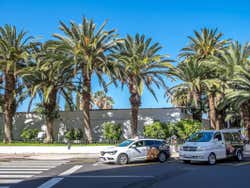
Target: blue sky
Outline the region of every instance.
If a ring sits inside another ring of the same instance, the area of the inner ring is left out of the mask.
[[[195,0],[175,0],[177,1],[169,0],[100,0],[0,0],[0,26],[7,23],[16,25],[18,28],[27,30],[30,34],[43,40],[50,39],[52,34],[59,32],[58,25],[59,20],[67,22],[73,20],[77,22],[81,21],[82,16],[94,19],[97,24],[101,24],[105,19],[109,19],[107,29],[116,28],[120,35],[124,37],[127,33],[132,34],[137,32],[145,34],[149,37],[152,37],[156,42],[160,42],[163,47],[162,53],[170,55],[172,59],[175,59],[180,49],[185,46],[188,42],[187,36],[192,35],[194,30],[198,30],[203,27],[216,28],[225,34],[225,38],[230,38],[244,42],[250,41],[250,1],[236,0],[238,1],[222,0],[211,0],[207,1]],[[167,103],[163,90],[156,90],[158,101],[157,103],[149,92],[145,90],[142,97],[142,107],[154,108],[159,107],[168,107],[172,105]],[[115,108],[129,108],[129,93],[125,87],[123,91],[119,88],[111,86],[108,93],[115,99]],[[28,99],[23,105],[19,107],[18,111],[27,111]],[[93,90],[96,91],[100,89],[94,79],[93,84]],[[168,79],[167,84],[171,87],[174,83]]]

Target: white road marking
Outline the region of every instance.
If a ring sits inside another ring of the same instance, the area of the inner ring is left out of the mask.
[[[0,178],[29,178],[33,176],[34,175],[14,175],[10,174],[12,175],[9,174],[7,175],[0,175]]]
[[[50,169],[48,168],[0,168],[0,171],[44,171]]]
[[[42,165],[37,166],[23,165],[9,165],[1,166],[0,164],[0,168],[19,168],[17,167],[22,168],[28,167],[31,168],[47,168],[48,169],[56,167],[57,166],[40,166]]]
[[[64,179],[63,177],[55,177],[57,178],[53,178],[44,183],[37,188],[50,188]],[[82,167],[82,165],[76,165],[71,168],[61,173],[59,176],[68,176],[76,171]]]
[[[43,172],[41,171],[11,171],[3,170],[5,171],[2,170],[1,169],[0,174],[39,174]]]
[[[0,188],[9,188],[9,186],[0,186]]]
[[[39,188],[50,188],[61,181],[62,180],[64,179],[59,177],[57,178],[53,178],[49,180],[43,184],[38,187]]]
[[[82,167],[82,165],[76,165],[71,168],[61,173],[59,176],[67,176],[71,174],[76,171]]]
[[[38,176],[43,172],[68,162],[69,161],[45,161],[27,160],[12,160],[14,161],[6,162],[0,162],[0,184],[13,184],[18,183],[25,180],[26,178],[30,178],[34,176]],[[0,188],[2,188],[1,185]]]

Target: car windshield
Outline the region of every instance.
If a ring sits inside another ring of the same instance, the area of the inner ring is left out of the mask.
[[[126,140],[124,141],[117,146],[119,147],[125,147],[129,145],[134,141],[132,140]]]
[[[213,135],[213,132],[200,132],[196,133],[189,137],[190,138],[186,141],[191,142],[207,142],[211,140]]]

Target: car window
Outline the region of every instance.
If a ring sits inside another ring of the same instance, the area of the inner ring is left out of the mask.
[[[135,143],[136,147],[141,147],[145,146],[145,145],[144,141],[139,141]]]
[[[156,140],[155,143],[156,146],[160,146],[164,144],[164,143],[165,142]]]
[[[221,133],[218,132],[214,134],[214,139],[218,139],[218,141],[221,141],[222,139]]]
[[[154,146],[155,145],[155,141],[153,140],[145,140],[145,145],[148,146]]]

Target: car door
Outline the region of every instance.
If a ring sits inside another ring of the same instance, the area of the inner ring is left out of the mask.
[[[130,156],[130,160],[133,161],[137,161],[146,160],[147,150],[147,146],[146,148],[145,141],[143,140],[139,140],[141,141],[138,141],[133,144],[134,146],[130,147],[129,152]]]
[[[222,159],[226,157],[226,150],[225,145],[221,132],[216,132],[214,135],[213,140],[214,138],[214,145],[215,151],[214,151],[216,155],[216,156],[218,159]]]

